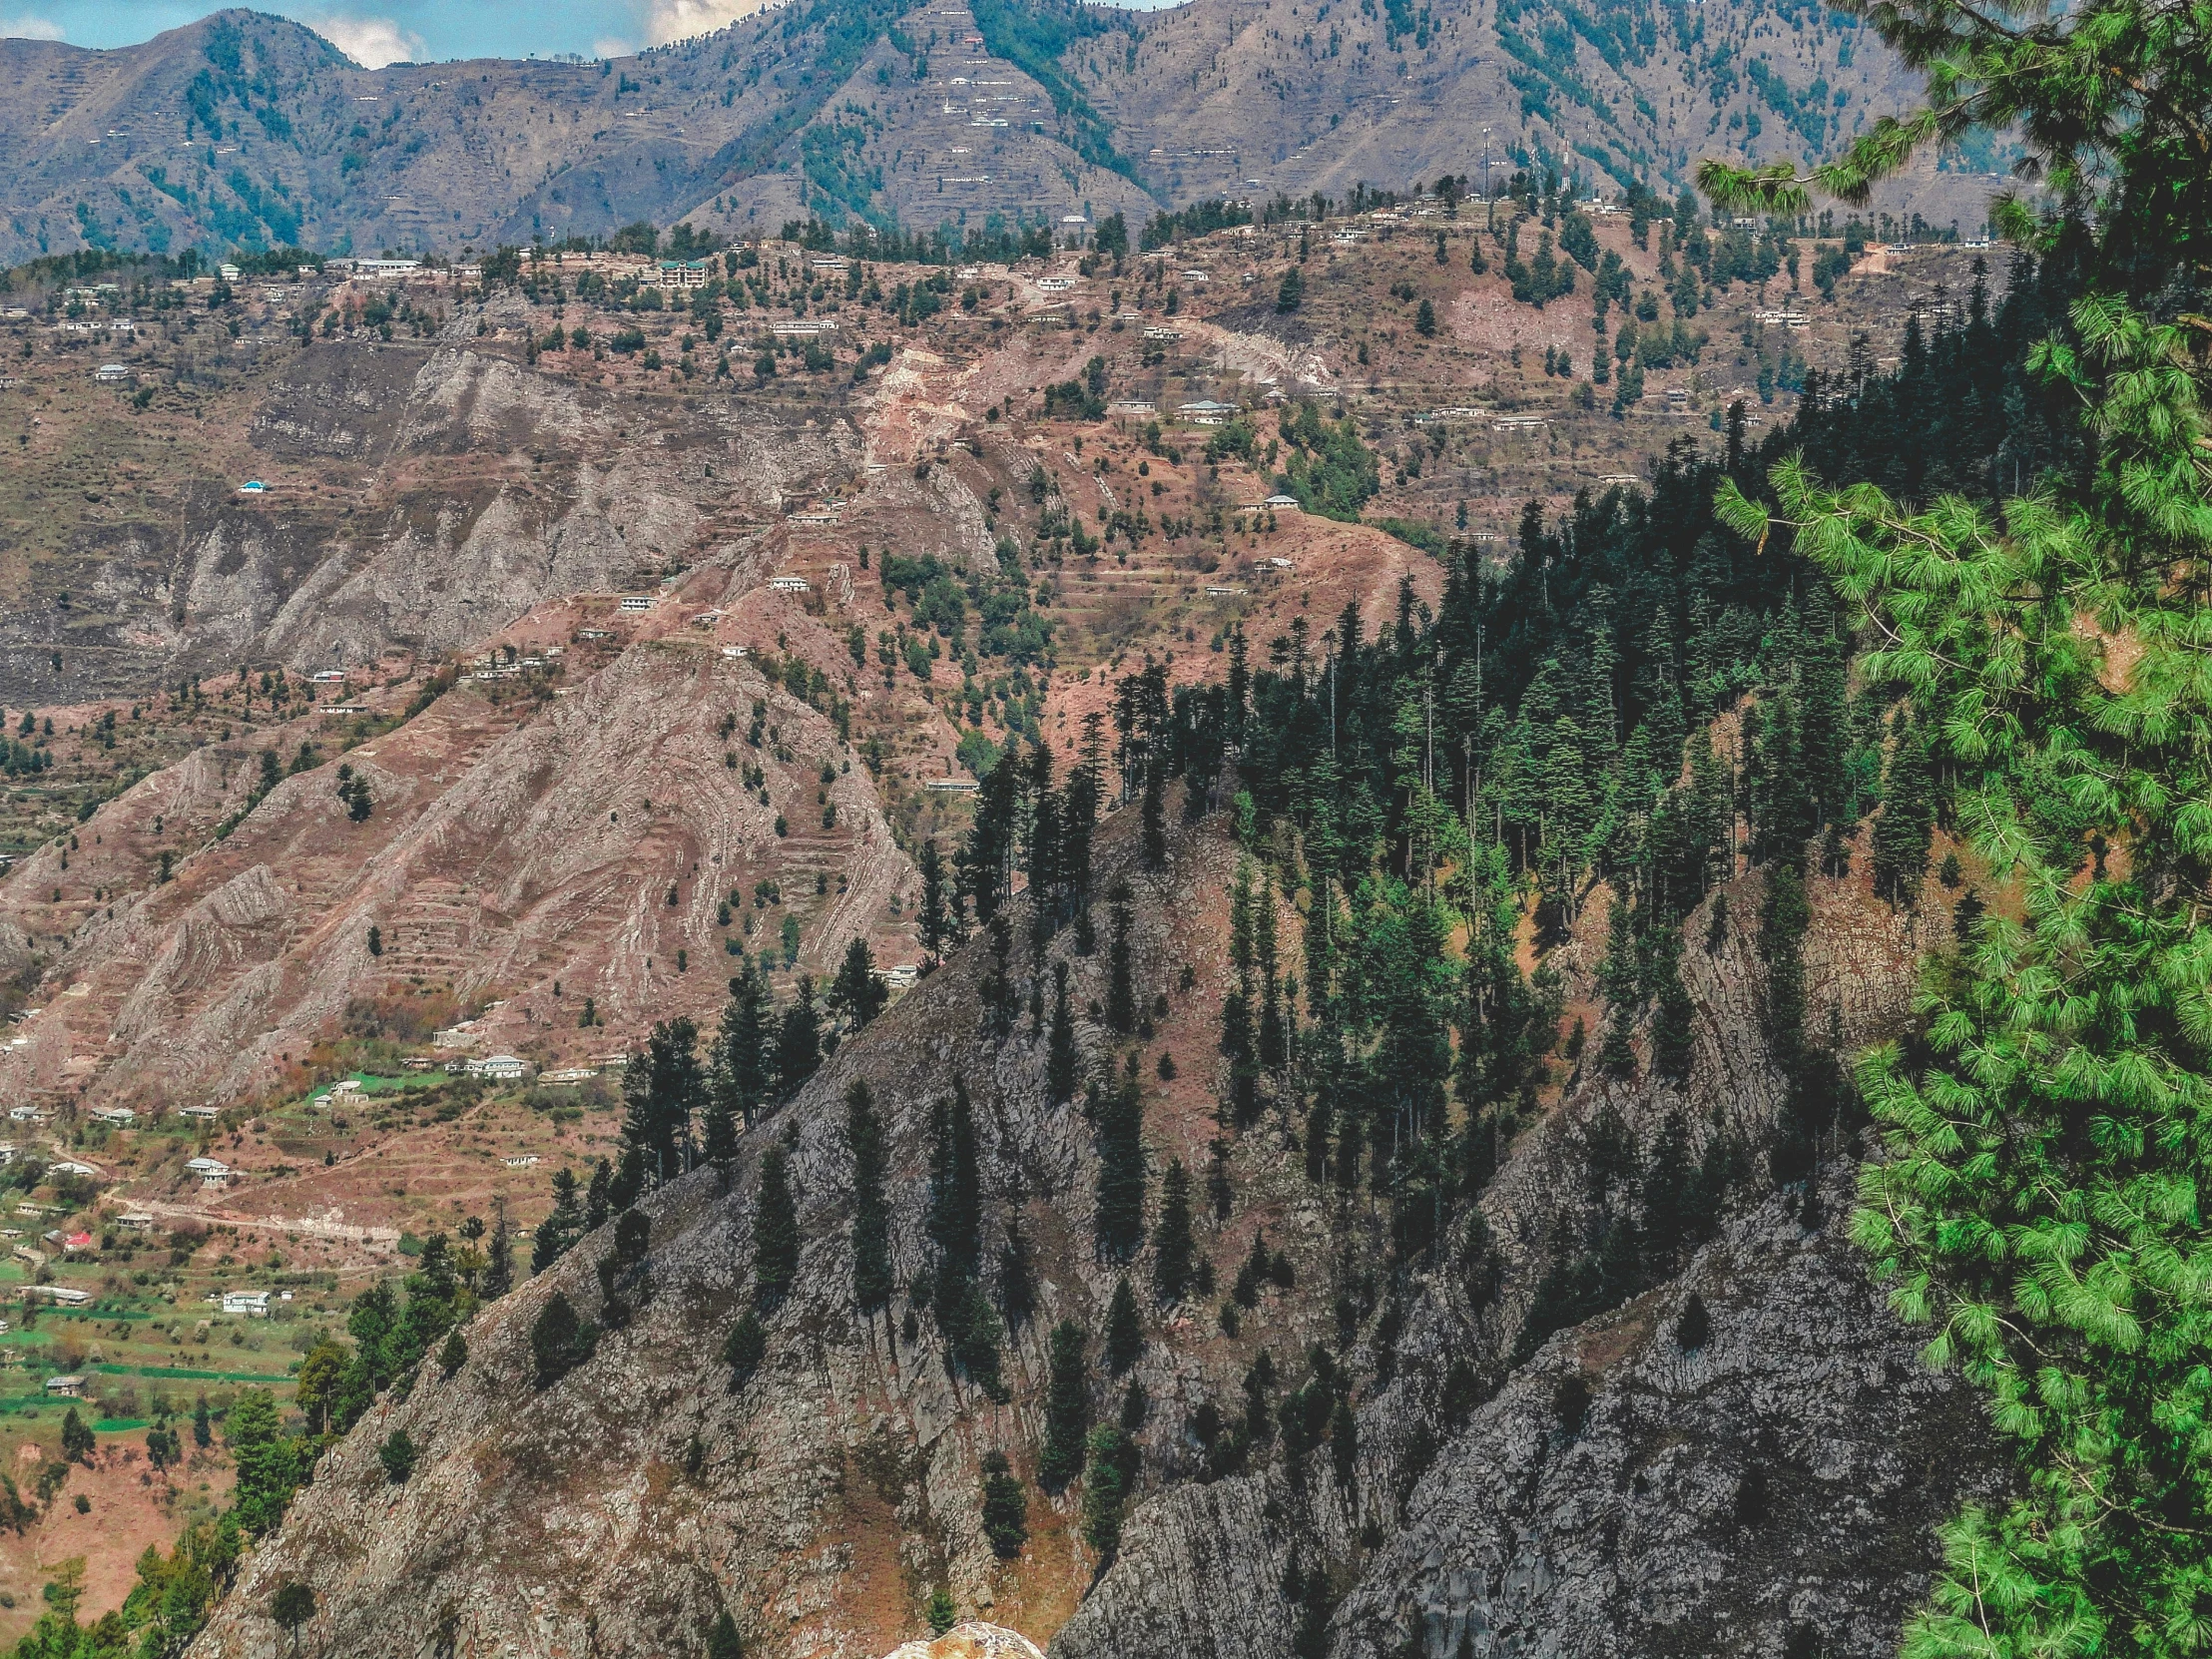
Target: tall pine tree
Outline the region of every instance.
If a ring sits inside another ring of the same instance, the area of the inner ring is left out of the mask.
[[[885,1151],[883,1130],[865,1079],[854,1079],[846,1090],[846,1137],[853,1161],[853,1210],[851,1236],[855,1306],[864,1317],[886,1307],[893,1288],[890,1254],[890,1221],[885,1189]]]

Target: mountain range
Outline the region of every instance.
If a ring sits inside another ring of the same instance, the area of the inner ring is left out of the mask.
[[[806,0],[637,57],[592,62],[487,60],[364,70],[298,23],[230,10],[132,47],[98,52],[47,41],[0,40],[0,263],[92,247],[130,253],[302,247],[327,253],[444,252],[608,234],[637,221],[690,225],[712,244],[809,216],[948,231],[1152,213],[1214,197],[1347,197],[1359,187],[1395,190],[1448,173],[1500,185],[1516,167],[1549,168],[1616,196],[1635,183],[1672,197],[1699,156],[1811,158],[1914,99],[1916,79],[1856,20],[1790,0],[1203,0],[1155,14],[1037,0]],[[1882,206],[1973,229],[1998,154],[1984,145],[1892,186]]]

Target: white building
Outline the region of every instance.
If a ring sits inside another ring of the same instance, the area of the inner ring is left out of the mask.
[[[269,1313],[270,1293],[266,1291],[226,1291],[222,1301],[222,1310],[225,1314],[240,1315],[252,1318],[267,1318]]]
[[[499,1054],[468,1061],[467,1074],[500,1081],[520,1081],[528,1068],[520,1058],[506,1054]]]

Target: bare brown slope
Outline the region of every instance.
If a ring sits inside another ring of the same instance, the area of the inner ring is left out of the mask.
[[[791,909],[805,917],[803,960],[819,972],[877,924],[911,869],[890,839],[867,775],[823,715],[699,639],[640,642],[562,696],[494,701],[467,685],[343,761],[368,784],[375,808],[366,823],[352,822],[336,791],[336,760],[288,778],[228,836],[180,859],[172,880],[86,916],[49,980],[54,992],[29,1054],[14,1061],[22,1087],[157,1104],[249,1096],[358,1007],[395,1004],[388,1022],[404,1033],[410,997],[505,1003],[482,1027],[483,1045],[523,1049],[544,1064],[610,1045],[610,1033],[577,1028],[582,999],[593,996],[616,1037],[674,1011],[709,1012],[722,1000],[720,900],[769,876],[791,889]],[[157,813],[185,831],[220,808],[237,811],[256,774],[261,744],[206,751],[110,805],[93,822],[120,880],[143,881]],[[31,935],[55,931],[43,897],[59,884],[61,848],[47,847],[1,889],[13,919]],[[748,725],[757,698],[777,739],[756,751],[723,724]],[[737,752],[767,775],[761,800],[727,759]],[[818,793],[837,804],[835,827],[824,829]]]

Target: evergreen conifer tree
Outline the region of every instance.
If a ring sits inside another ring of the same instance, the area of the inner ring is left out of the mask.
[[[1189,1177],[1180,1159],[1171,1159],[1164,1176],[1160,1214],[1154,1235],[1154,1257],[1153,1276],[1156,1294],[1163,1303],[1181,1302],[1190,1289],[1195,1269],[1195,1245],[1193,1237]]]
[[[762,1309],[774,1308],[784,1300],[797,1278],[801,1241],[797,1211],[788,1176],[788,1150],[781,1144],[771,1147],[762,1157],[755,1230],[755,1300]]]
[[[1090,1420],[1089,1379],[1083,1331],[1071,1321],[1064,1321],[1053,1329],[1049,1341],[1049,1370],[1046,1400],[1044,1440],[1038,1464],[1038,1482],[1048,1491],[1058,1491],[1081,1472]]]
[[[889,993],[875,975],[872,957],[864,937],[854,936],[825,998],[831,1011],[843,1017],[855,1033],[864,1028],[881,1009]]]
[[[730,994],[723,1010],[713,1050],[714,1062],[711,1086],[714,1108],[729,1121],[751,1126],[772,1089],[768,1063],[767,992],[758,976],[749,965],[731,979]]]
[[[576,1179],[573,1172],[564,1167],[552,1176],[553,1206],[551,1212],[535,1231],[532,1242],[531,1271],[533,1275],[546,1271],[570,1248],[583,1230],[583,1216],[577,1200]]]
[[[633,1054],[623,1073],[624,1117],[622,1131],[625,1147],[638,1153],[648,1180],[656,1185],[671,1180],[691,1166],[693,1115],[704,1099],[705,1087],[696,1052],[697,1029],[688,1017],[680,1016],[653,1025],[643,1054]]]
[[[939,1275],[972,1278],[978,1269],[981,1251],[982,1196],[975,1119],[965,1080],[955,1075],[953,1094],[940,1102],[932,1116],[931,1155],[926,1221],[929,1238],[936,1252]]]
[[[1136,1030],[1137,1000],[1134,986],[1131,935],[1133,913],[1129,888],[1124,884],[1116,887],[1112,899],[1108,992],[1105,1009],[1107,1025],[1118,1034],[1127,1035]]]
[[[1933,777],[1924,726],[1901,709],[1893,725],[1894,747],[1884,776],[1884,801],[1872,830],[1872,859],[1876,892],[1902,908],[1914,905],[1928,867],[1935,813]]]
[[[924,953],[926,969],[939,965],[950,948],[965,939],[965,927],[960,903],[936,840],[932,837],[923,841],[917,860],[922,887],[917,916],[918,939]]]
[[[986,1452],[981,1461],[982,1476],[981,1515],[984,1534],[997,1558],[1004,1560],[1017,1559],[1028,1537],[1026,1496],[1019,1480],[1012,1473],[1009,1461],[1002,1451]]]
[[[1145,1340],[1141,1320],[1128,1279],[1124,1277],[1118,1281],[1110,1304],[1104,1343],[1104,1358],[1109,1375],[1118,1377],[1126,1373],[1141,1355]]]
[[[1105,1091],[1097,1114],[1096,1137],[1099,1164],[1096,1186],[1096,1236],[1102,1256],[1108,1261],[1127,1262],[1143,1241],[1146,1175],[1142,1133],[1142,1091],[1133,1054],[1116,1085]]]
[[[853,1161],[853,1211],[851,1235],[855,1305],[864,1317],[886,1307],[893,1287],[890,1253],[890,1220],[884,1187],[885,1153],[882,1128],[865,1079],[854,1079],[846,1090],[846,1137]]]
[[[489,1235],[486,1253],[486,1264],[482,1281],[482,1300],[487,1303],[500,1299],[512,1289],[514,1272],[512,1239],[506,1214],[505,1199],[502,1194],[494,1199],[494,1223]],[[569,1186],[573,1194],[573,1176]]]
[[[778,1028],[776,1051],[778,1091],[787,1098],[796,1093],[822,1062],[820,1024],[811,975],[801,974],[796,997],[783,1015]]]
[[[766,1331],[757,1311],[749,1309],[737,1321],[723,1347],[722,1358],[731,1371],[730,1387],[733,1392],[741,1390],[758,1372],[767,1355]]]
[[[1079,1084],[1080,1062],[1070,1005],[1069,986],[1070,975],[1067,963],[1061,960],[1053,965],[1054,991],[1047,1055],[1046,1078],[1048,1099],[1056,1105],[1072,1100]]]

